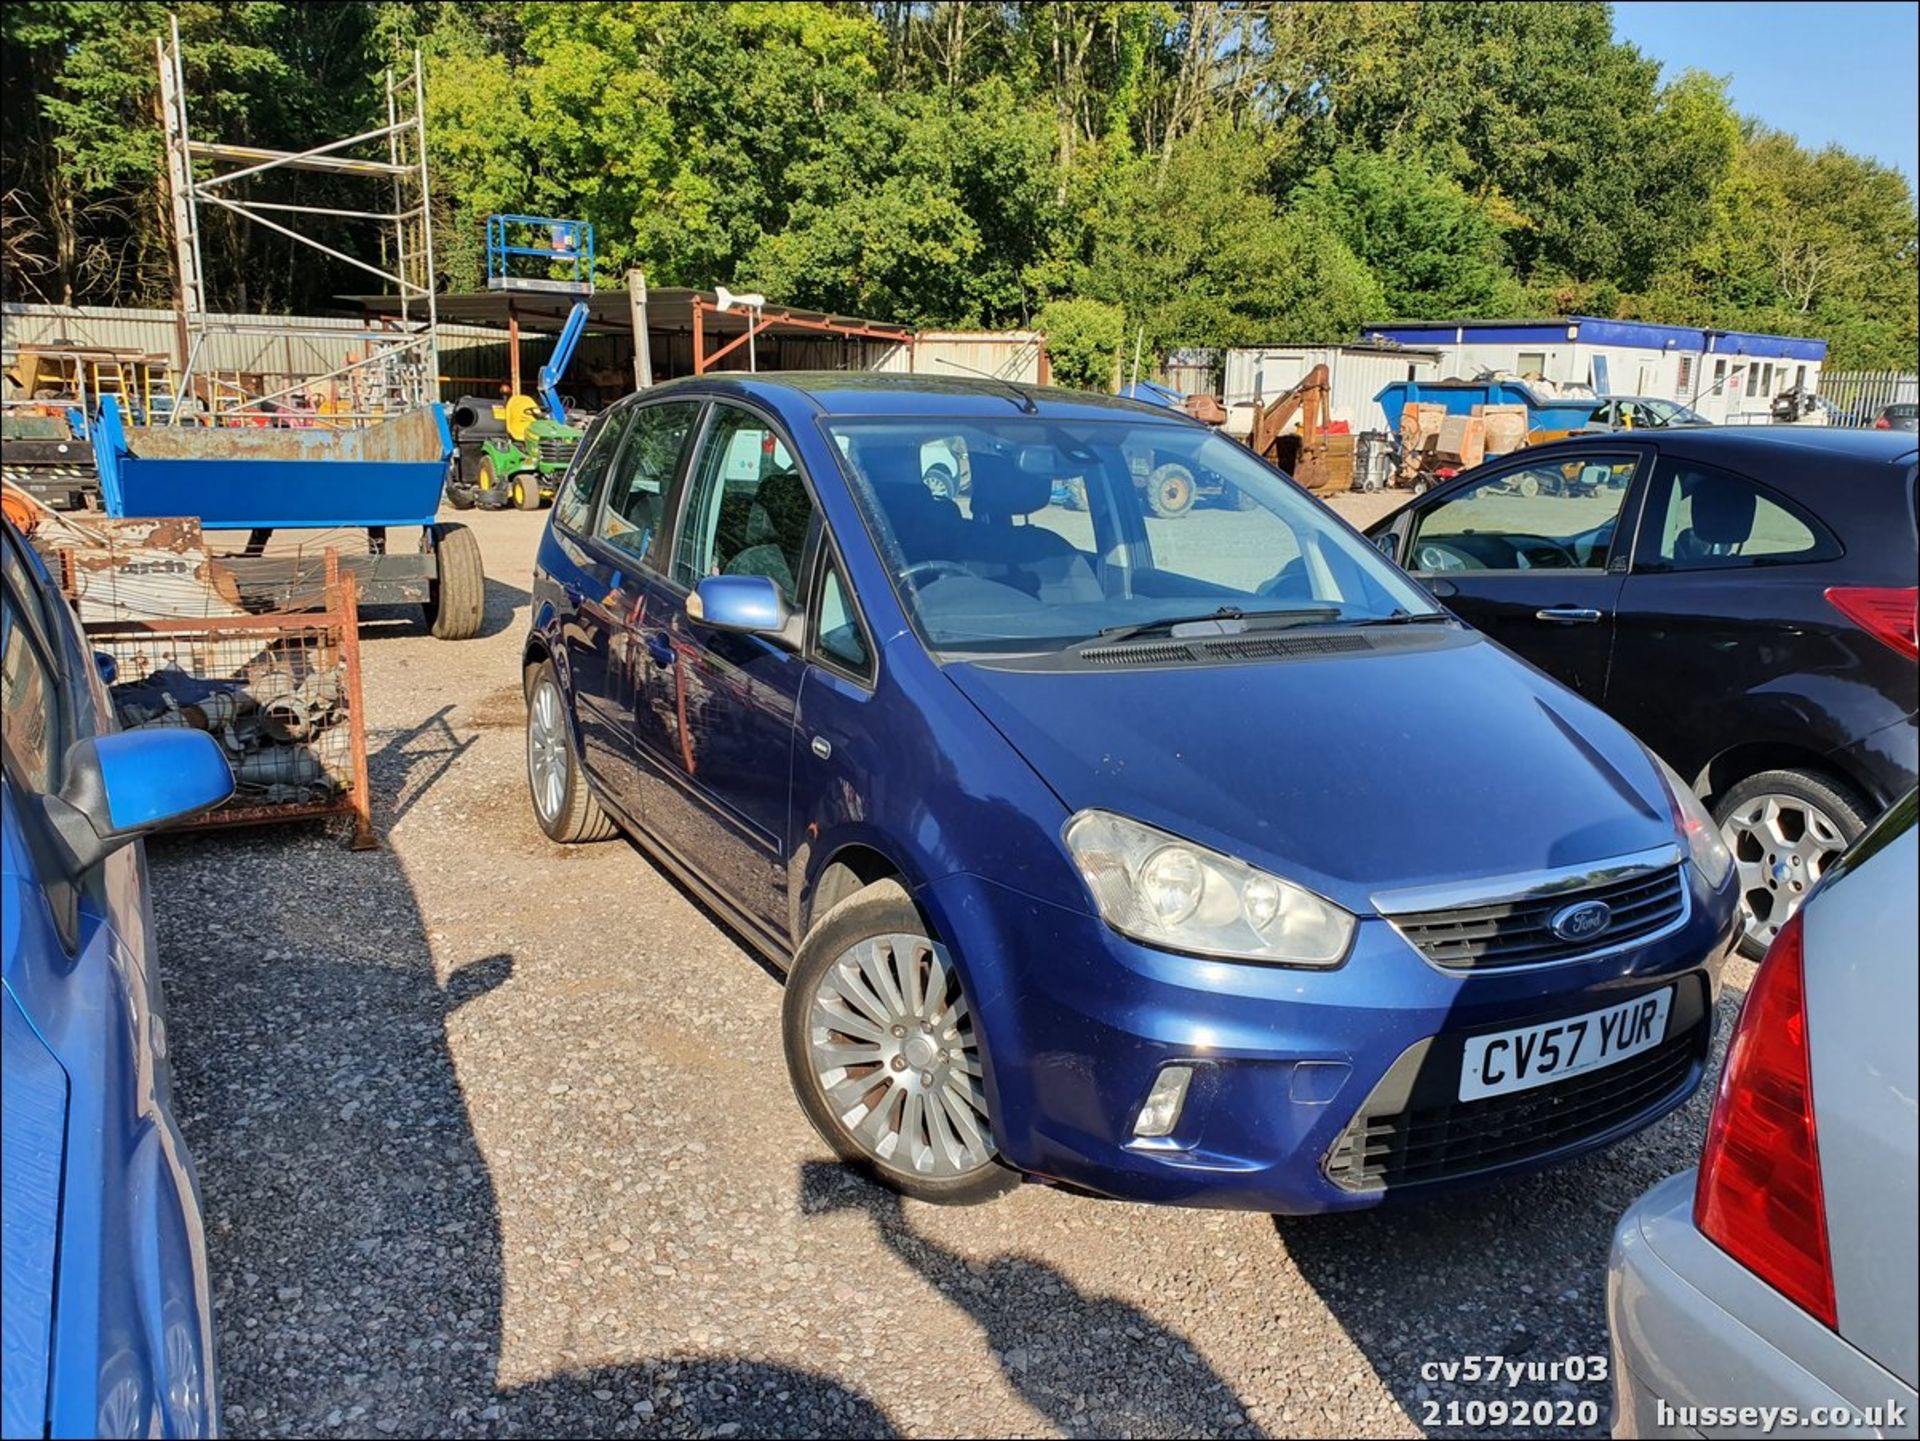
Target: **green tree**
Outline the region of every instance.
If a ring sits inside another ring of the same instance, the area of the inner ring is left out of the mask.
[[[1495,313],[1510,297],[1512,287],[1504,267],[1498,229],[1485,210],[1453,179],[1433,173],[1412,157],[1344,150],[1293,191],[1290,202],[1294,209],[1323,223],[1375,275],[1382,289],[1384,311],[1394,317],[1415,319],[1483,316]]]
[[[1089,298],[1062,298],[1051,301],[1039,312],[1038,325],[1047,337],[1047,349],[1056,383],[1070,388],[1107,391],[1113,390],[1120,347],[1125,336],[1126,316],[1120,307]]]
[[[1349,338],[1365,320],[1382,318],[1386,299],[1377,280],[1326,222],[1308,211],[1282,214],[1264,191],[1270,156],[1257,135],[1236,128],[1217,127],[1192,133],[1175,144],[1164,167],[1141,161],[1133,166],[1096,222],[1092,258],[1084,276],[1087,293],[1125,307],[1130,324],[1145,326],[1146,343],[1156,350],[1188,345],[1238,345],[1282,339],[1303,342]]]

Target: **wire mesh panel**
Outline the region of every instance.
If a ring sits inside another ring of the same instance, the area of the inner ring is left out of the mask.
[[[83,624],[94,652],[111,658],[108,692],[122,729],[181,726],[204,730],[223,745],[237,785],[232,799],[186,826],[265,822],[337,814],[353,815],[355,848],[377,845],[371,823],[354,576],[330,565],[321,609],[191,618],[116,619]]]

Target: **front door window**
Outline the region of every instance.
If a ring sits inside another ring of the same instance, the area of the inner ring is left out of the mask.
[[[1598,454],[1571,459],[1563,457],[1499,471],[1434,504],[1418,520],[1408,555],[1409,567],[1419,573],[1566,571],[1604,571],[1613,557],[1620,516],[1638,461],[1630,455]]]
[[[688,491],[672,571],[675,582],[689,589],[707,575],[761,575],[774,580],[790,605],[798,605],[800,569],[813,514],[812,501],[788,447],[768,423],[750,411],[717,404]]]

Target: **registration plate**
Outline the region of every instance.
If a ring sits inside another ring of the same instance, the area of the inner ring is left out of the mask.
[[[1664,1038],[1673,989],[1668,988],[1599,1010],[1547,1023],[1471,1038],[1465,1044],[1459,1093],[1462,1102],[1530,1089],[1614,1064],[1657,1045]]]

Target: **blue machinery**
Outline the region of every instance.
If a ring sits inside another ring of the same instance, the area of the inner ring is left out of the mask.
[[[489,289],[573,294],[577,297],[548,360],[538,371],[538,397],[549,419],[565,425],[567,417],[558,389],[586,327],[594,261],[594,230],[590,221],[518,215],[496,215],[488,217],[486,247]]]

